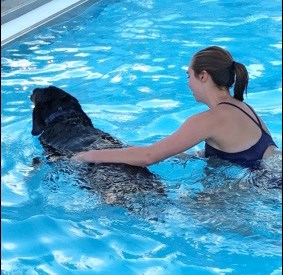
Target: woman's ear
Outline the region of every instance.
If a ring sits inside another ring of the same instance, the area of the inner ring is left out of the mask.
[[[203,83],[204,82],[207,80],[208,76],[208,74],[206,70],[203,70],[200,74],[200,79]]]

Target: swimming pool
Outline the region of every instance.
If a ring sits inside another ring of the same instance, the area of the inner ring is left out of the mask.
[[[187,86],[186,68],[191,55],[199,49],[209,45],[218,45],[227,48],[233,55],[236,61],[246,64],[250,74],[249,92],[246,101],[254,107],[267,123],[277,144],[282,148],[281,32],[281,1],[230,1],[142,0],[126,0],[122,1],[100,1],[74,18],[42,28],[6,46],[2,50],[2,214],[2,274],[211,274],[282,274],[282,217],[281,190],[249,185],[250,174],[245,170],[234,166],[224,165],[220,168],[204,159],[195,158],[185,161],[173,158],[150,167],[151,171],[159,175],[166,186],[170,203],[164,203],[163,199],[139,198],[136,203],[136,211],[130,212],[122,207],[102,204],[97,197],[78,187],[75,175],[64,174],[64,167],[45,161],[38,167],[32,167],[32,158],[41,157],[43,151],[37,139],[31,135],[31,117],[32,107],[28,96],[36,86],[56,85],[76,96],[96,127],[112,134],[127,144],[147,144],[171,133],[189,116],[206,108],[195,102]]]

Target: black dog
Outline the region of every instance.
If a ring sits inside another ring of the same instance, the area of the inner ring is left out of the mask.
[[[123,143],[108,134],[94,127],[90,119],[82,109],[77,99],[63,90],[53,86],[43,88],[35,88],[30,98],[35,106],[33,110],[32,121],[32,135],[40,135],[39,139],[48,158],[56,156],[68,158],[77,152],[90,149],[119,148],[123,147]],[[125,206],[126,202],[131,195],[138,196],[142,193],[164,195],[165,191],[164,186],[157,177],[146,168],[122,164],[77,164],[78,172],[84,183],[82,187],[89,189],[100,194],[104,202],[111,204],[121,204]]]

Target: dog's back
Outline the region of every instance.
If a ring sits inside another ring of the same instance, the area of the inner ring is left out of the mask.
[[[90,119],[82,109],[77,99],[59,88],[52,86],[45,88],[36,88],[30,98],[34,103],[32,135],[40,135],[39,139],[47,154],[51,154],[70,157],[73,153],[91,149],[121,148],[124,144],[109,134],[94,127]],[[155,192],[160,194],[164,193],[164,187],[157,177],[146,168],[133,166],[122,164],[86,164],[81,175],[84,179],[90,185],[90,189],[100,189],[100,193],[104,188],[110,190],[121,197],[122,193],[128,194],[143,191]]]

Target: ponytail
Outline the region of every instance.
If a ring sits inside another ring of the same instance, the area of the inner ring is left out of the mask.
[[[232,69],[233,67],[235,71],[235,75],[234,94],[234,98],[239,99],[237,100],[243,101],[244,99],[243,94],[244,96],[244,92],[247,96],[248,78],[248,73],[246,68],[243,64],[233,61],[232,65]]]

